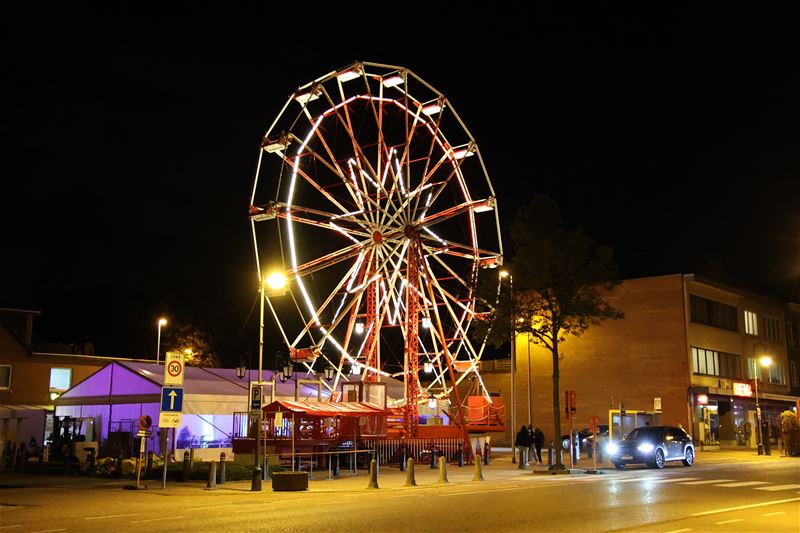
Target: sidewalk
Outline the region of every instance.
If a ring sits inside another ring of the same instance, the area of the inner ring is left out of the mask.
[[[93,478],[72,476],[46,475],[31,473],[7,473],[0,473],[0,488],[49,487],[56,486],[66,488],[104,490],[121,490],[123,486],[133,484],[130,479]],[[493,448],[489,466],[481,464],[481,473],[485,481],[497,481],[508,480],[531,474],[550,475],[558,474],[549,470],[547,464],[522,468],[511,462],[511,452],[509,448]],[[346,492],[367,490],[370,480],[368,472],[360,470],[355,475],[342,468],[340,477],[329,479],[327,470],[315,470],[309,481],[309,492]],[[800,458],[783,456],[777,454],[758,456],[755,450],[698,450],[695,464],[723,463],[792,462],[800,466]],[[169,480],[166,489],[161,490],[161,478],[141,481],[148,487],[148,492],[167,494],[195,493],[206,487],[206,482],[194,481],[183,483]],[[409,473],[401,471],[398,466],[380,466],[377,482],[380,489],[405,490]],[[448,482],[452,484],[475,483],[476,465],[467,465],[460,467],[456,464],[448,464],[446,470]],[[414,477],[418,487],[441,485],[439,468],[430,468],[430,464],[416,464],[414,470]],[[217,484],[217,490],[206,492],[250,492],[251,480],[243,480]],[[564,475],[588,475],[594,464],[592,460],[584,457],[570,470],[568,455],[565,462],[567,469]],[[608,462],[597,462],[597,469],[608,472],[614,472],[614,466]],[[264,480],[262,487],[262,492],[272,492],[271,480]],[[547,452],[543,449],[543,458],[547,461]]]

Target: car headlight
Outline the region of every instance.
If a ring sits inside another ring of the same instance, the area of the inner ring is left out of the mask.
[[[617,453],[618,451],[618,447],[615,443],[611,442],[607,445],[606,449],[608,453],[608,454],[612,455]]]
[[[637,448],[640,452],[647,453],[652,452],[654,448],[653,444],[649,443],[642,443],[644,444],[640,444]]]

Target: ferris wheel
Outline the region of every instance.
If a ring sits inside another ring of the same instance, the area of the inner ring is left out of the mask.
[[[402,67],[360,62],[327,74],[299,88],[291,95],[266,133],[260,147],[249,211],[259,280],[277,266],[289,279],[290,304],[268,302],[293,361],[310,370],[316,358],[323,357],[338,371],[329,386],[333,391],[345,373],[361,373],[363,381],[381,381],[385,375],[404,382],[404,395],[395,405],[405,410],[407,430],[414,433],[419,403],[431,398],[448,399],[468,377],[489,398],[478,370],[485,343],[471,339],[470,326],[480,314],[474,293],[477,279],[502,263],[502,244],[494,192],[477,144],[446,97],[408,69]]]

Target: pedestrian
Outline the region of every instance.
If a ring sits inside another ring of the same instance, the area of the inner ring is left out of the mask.
[[[527,427],[530,443],[528,451],[529,464],[531,463],[535,465],[537,462],[535,451],[534,440],[534,431],[530,423]]]
[[[545,441],[545,436],[542,430],[537,427],[534,431],[534,444],[537,456],[539,463],[543,464],[542,456],[541,451]]]
[[[518,468],[524,468],[527,462],[527,454],[530,447],[530,437],[526,426],[522,425],[520,430],[516,435],[514,444],[518,451],[520,464]]]

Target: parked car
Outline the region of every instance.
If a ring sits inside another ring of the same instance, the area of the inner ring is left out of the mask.
[[[593,454],[592,448],[592,444],[595,439],[595,435],[591,431],[590,427],[586,427],[577,432],[577,438],[581,451],[584,451],[591,458]],[[596,434],[598,451],[601,455],[608,441],[609,430],[609,426],[604,424],[599,424],[597,435]],[[563,450],[569,450],[569,435],[562,435],[561,444]]]
[[[666,463],[672,461],[682,461],[685,466],[692,466],[695,458],[695,448],[691,437],[681,427],[667,426],[647,426],[634,429],[619,442],[610,442],[607,446],[607,450],[610,460],[617,469],[622,469],[626,464],[643,463],[650,467],[663,468]]]

